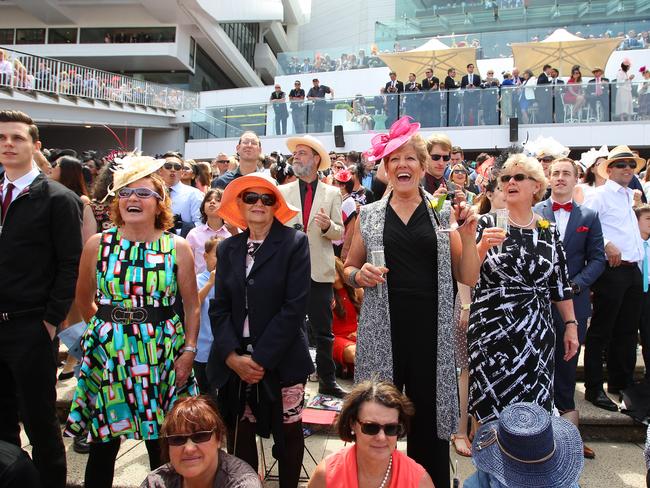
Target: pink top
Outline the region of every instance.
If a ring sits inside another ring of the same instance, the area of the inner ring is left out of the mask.
[[[206,264],[203,255],[205,251],[204,248],[205,242],[214,237],[220,237],[227,238],[231,236],[230,232],[226,229],[225,225],[215,231],[206,224],[203,224],[190,230],[186,238],[192,249],[194,255],[195,269],[195,274],[199,274],[206,270]]]
[[[327,488],[358,488],[357,466],[356,455],[356,443],[331,455],[326,458],[326,484]],[[417,488],[425,472],[423,467],[400,451],[394,450],[392,456],[392,465],[391,480],[389,488]]]

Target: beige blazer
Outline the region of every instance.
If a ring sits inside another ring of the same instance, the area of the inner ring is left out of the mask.
[[[332,242],[342,238],[343,230],[341,207],[342,198],[339,190],[333,186],[320,182],[317,185],[307,228],[307,234],[309,245],[311,264],[311,277],[313,281],[324,283],[333,283],[335,279],[335,262]],[[284,225],[295,228],[302,227],[303,218],[299,184],[297,180],[291,183],[279,186],[279,188],[288,203],[301,211]],[[325,232],[313,222],[314,217],[321,208],[328,214],[332,222],[330,228]]]

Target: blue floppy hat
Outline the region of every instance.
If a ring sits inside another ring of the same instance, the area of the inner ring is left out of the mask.
[[[583,444],[578,429],[568,421],[560,417],[552,417],[548,412],[538,405],[530,403],[517,403],[505,408],[498,419],[480,427],[473,441],[472,452],[473,461],[477,468],[492,475],[509,488],[566,488],[574,485],[579,478],[584,465]]]

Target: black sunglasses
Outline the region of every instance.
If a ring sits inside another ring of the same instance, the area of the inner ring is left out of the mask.
[[[231,161],[227,160],[216,160],[216,163],[219,164],[227,164]]]
[[[513,179],[518,182],[524,181],[525,179],[529,179],[535,181],[535,179],[531,177],[521,173],[517,173],[519,174],[511,175],[501,175],[499,179],[502,183],[506,183],[510,181],[510,179]]]
[[[265,193],[261,194],[254,192],[243,192],[242,195],[242,201],[247,204],[251,205],[255,204],[259,200],[261,200],[264,206],[273,206],[277,200],[275,194],[267,194]]]
[[[464,170],[453,170],[453,172],[451,173],[459,175],[460,174],[466,175],[468,173]]]
[[[378,434],[382,429],[386,436],[392,437],[397,436],[402,436],[404,433],[404,429],[401,423],[380,424],[372,422],[364,422],[357,420],[361,427],[361,430],[364,434],[373,436]]]
[[[438,161],[441,159],[446,162],[450,161],[451,157],[450,155],[445,155],[431,154],[430,156],[433,161]]]
[[[183,167],[183,165],[179,163],[174,163],[168,162],[163,165],[164,169],[169,170],[173,169],[177,171],[180,171]]]
[[[617,161],[619,162],[614,162],[608,165],[608,167],[612,168],[621,169],[629,168],[633,170],[637,168],[637,163],[633,161],[626,162],[624,161]]]
[[[119,198],[128,198],[134,194],[139,198],[145,198],[143,199],[154,197],[162,201],[162,197],[156,192],[148,188],[141,187],[135,188],[123,187],[118,190],[118,194]]]
[[[199,444],[207,442],[211,439],[214,431],[210,430],[208,431],[203,431],[197,432],[190,434],[185,434],[169,435],[165,437],[167,441],[170,446],[184,446],[187,442],[190,438],[194,444]]]

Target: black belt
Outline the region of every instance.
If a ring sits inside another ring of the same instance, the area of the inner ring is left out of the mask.
[[[36,308],[32,309],[28,309],[19,311],[9,312],[0,312],[0,323],[7,322],[16,319],[22,318],[39,315],[45,312],[45,308]]]
[[[160,307],[149,306],[141,307],[133,307],[127,308],[119,306],[105,305],[100,305],[95,316],[106,322],[126,324],[137,323],[157,323],[162,322],[171,318],[176,314],[172,306]]]

